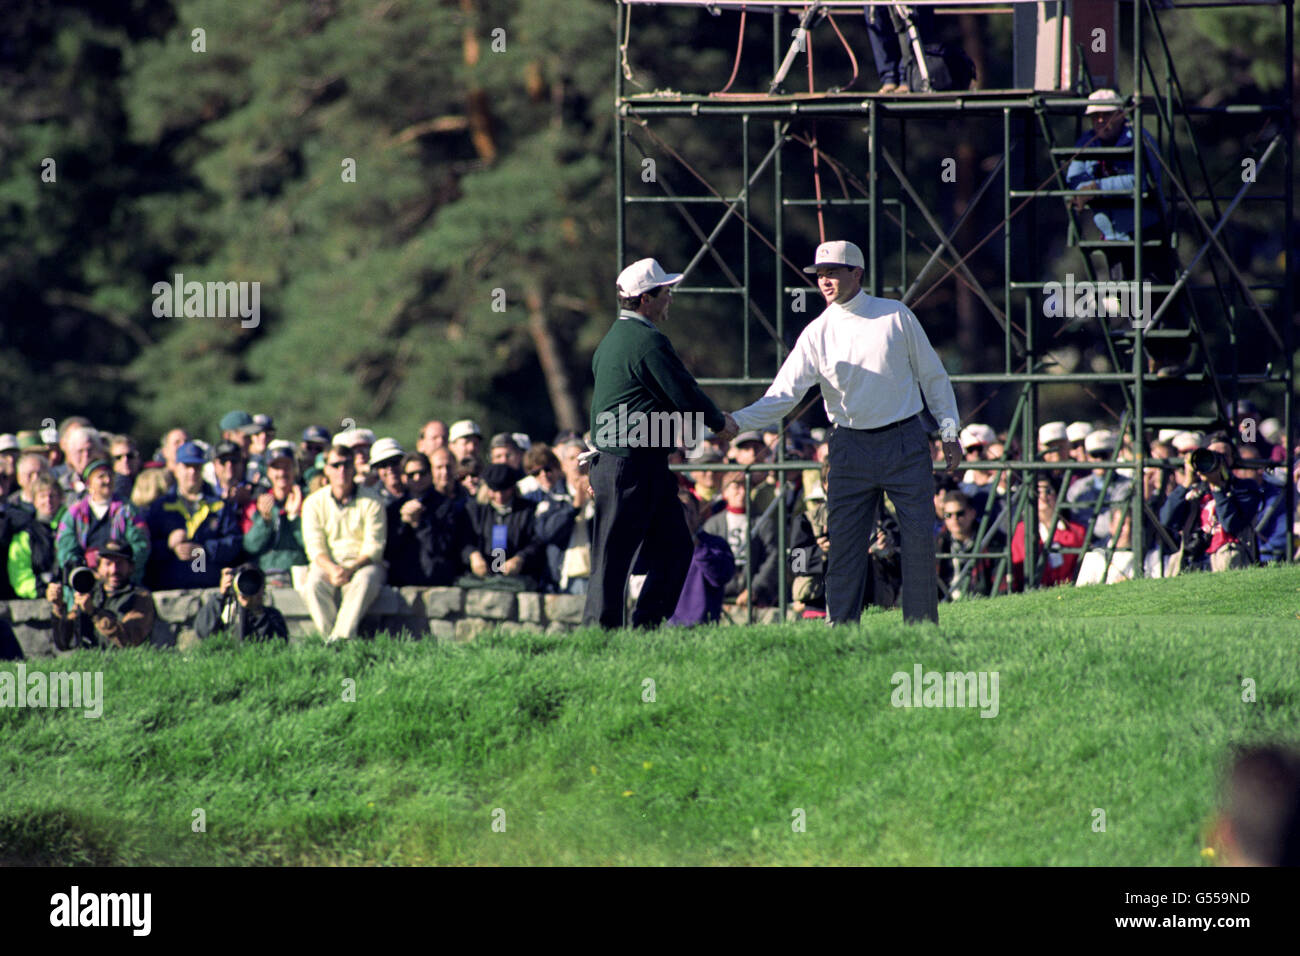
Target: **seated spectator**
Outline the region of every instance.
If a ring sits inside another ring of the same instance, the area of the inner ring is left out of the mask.
[[[248,462],[242,449],[238,445],[228,441],[222,441],[213,448],[213,461],[205,465],[205,473],[211,473],[213,478],[209,489],[241,515],[254,498],[262,489],[247,479]]]
[[[983,542],[977,546],[978,520],[975,505],[968,495],[961,491],[948,491],[943,497],[943,517],[945,525],[936,542],[936,552],[940,554],[951,553],[950,557],[939,557],[938,575],[942,591],[950,602],[976,596],[990,596],[996,590],[1002,590],[995,578],[997,559],[966,557],[962,555],[976,551],[993,552],[1005,549],[1005,538],[996,531],[989,529]]]
[[[265,588],[268,580],[258,568],[246,564],[236,569],[222,568],[218,594],[211,596],[201,609],[194,622],[194,630],[201,641],[220,631],[226,631],[233,635],[237,642],[279,639],[288,641],[288,629],[284,618],[278,609],[265,605]]]
[[[351,448],[335,444],[326,456],[327,485],[308,496],[303,505],[303,545],[310,563],[303,596],[315,625],[327,643],[355,636],[360,622],[386,580],[383,556],[388,534],[386,512],[374,493],[359,485],[355,477],[355,456]]]
[[[151,592],[132,583],[135,574],[131,549],[122,541],[113,538],[98,549],[93,585],[86,593],[70,587],[73,596],[70,604],[64,601],[62,585],[54,581],[47,585],[45,595],[51,606],[54,644],[60,651],[87,648],[121,648],[137,646],[150,641],[157,615]]]
[[[131,500],[134,483],[142,468],[141,456],[134,439],[126,435],[114,435],[109,438],[109,455],[114,473],[114,483],[113,490],[114,496],[126,501]]]
[[[1236,478],[1254,483],[1260,492],[1260,501],[1257,514],[1252,520],[1252,532],[1255,542],[1256,557],[1260,563],[1266,564],[1286,559],[1286,536],[1287,526],[1286,503],[1286,487],[1260,468],[1235,468],[1233,473]],[[1237,452],[1239,461],[1262,461],[1259,450],[1253,444],[1241,444]]]
[[[105,459],[106,450],[103,446],[99,433],[87,425],[74,424],[65,431],[61,444],[64,454],[66,465],[61,474],[60,481],[64,489],[66,502],[70,505],[83,496],[86,492],[84,477],[86,467],[94,460]]]
[[[1098,510],[1095,503],[1099,502],[1105,487],[1107,505],[1121,504],[1130,498],[1133,484],[1132,479],[1115,474],[1107,476],[1108,469],[1096,468],[1089,474],[1083,474],[1070,482],[1065,498],[1068,508],[1063,508],[1072,520],[1087,527],[1096,513],[1096,519],[1092,526],[1092,547],[1105,547],[1113,532],[1110,517],[1110,508],[1104,507]],[[1085,450],[1089,459],[1100,462],[1114,458],[1116,453],[1116,435],[1109,430],[1099,429],[1092,432],[1085,441]]]
[[[0,434],[0,499],[7,498],[18,489],[17,476],[17,464],[20,452],[16,435],[10,434]]]
[[[132,490],[131,502],[139,514],[145,514],[153,502],[173,489],[177,485],[174,472],[166,468],[145,468],[137,478]]]
[[[691,626],[719,621],[721,615],[725,587],[734,576],[734,559],[727,540],[700,530],[703,513],[695,497],[690,492],[681,492],[679,496],[685,512],[687,526],[692,536],[693,550],[691,562],[676,608],[667,623],[673,626]]]
[[[35,511],[30,521],[14,533],[7,548],[7,570],[9,582],[16,599],[38,600],[48,584],[60,581],[60,568],[56,558],[55,534],[62,512],[62,490],[55,479],[47,472],[36,477],[31,487]]]
[[[302,526],[302,509],[305,498],[302,488],[295,481],[296,462],[293,445],[285,440],[271,443],[266,454],[266,467],[270,488],[247,506],[241,523],[243,550],[265,576],[270,587],[292,587],[291,567],[307,565]]]
[[[549,500],[571,501],[571,497],[559,459],[547,444],[539,442],[531,445],[523,457],[523,467],[526,477],[532,478],[536,487],[526,492],[521,481],[518,492],[526,499],[537,502]]]
[[[297,451],[296,460],[298,473],[305,476],[308,470],[316,466],[317,458],[325,453],[330,445],[330,434],[327,429],[319,425],[312,425],[303,430]]]
[[[34,515],[36,510],[32,492],[33,485],[37,478],[52,474],[46,455],[35,451],[26,451],[19,457],[16,467],[16,477],[17,487],[8,497],[8,502],[11,507],[24,510],[30,515]]]
[[[749,465],[768,461],[769,451],[763,440],[761,433],[753,430],[739,433],[732,441],[728,460],[741,465]],[[751,471],[751,488],[752,512],[755,517],[762,513],[775,497],[775,486],[767,484],[768,471]]]
[[[201,471],[205,457],[196,442],[188,442],[176,452],[177,487],[155,500],[148,514],[148,525],[153,543],[153,558],[148,579],[159,590],[207,588],[218,586],[221,568],[235,564],[242,546],[239,514],[235,507],[205,488]]]
[[[457,461],[464,465],[465,458],[472,458],[481,461],[481,450],[483,442],[483,434],[481,428],[476,422],[469,420],[462,420],[452,423],[449,430],[448,446]]]
[[[87,493],[68,507],[58,526],[56,534],[56,560],[63,571],[83,564],[94,568],[98,563],[97,550],[110,541],[120,541],[132,551],[133,583],[140,584],[151,552],[148,526],[132,505],[112,497],[112,473],[108,460],[97,459],[86,465],[81,482]]]
[[[1058,497],[1055,484],[1047,474],[1039,473],[1036,479],[1038,525],[1035,540],[1035,562],[1039,569],[1036,585],[1045,587],[1072,583],[1080,558],[1079,553],[1063,553],[1061,549],[1068,548],[1077,549],[1083,547],[1086,537],[1086,528],[1057,512]],[[1017,592],[1025,589],[1025,522],[1020,520],[1014,529],[1011,544],[1013,588]]]
[[[353,457],[356,484],[374,491],[379,482],[379,475],[370,468],[370,451],[376,440],[374,432],[369,429],[351,428],[335,435],[333,439],[334,446],[348,447]]]
[[[988,425],[973,423],[963,428],[959,436],[964,458],[967,462],[977,462],[989,459],[988,449],[996,443],[996,435]],[[982,491],[987,500],[987,486],[996,483],[998,476],[997,471],[971,469],[964,472],[961,478],[962,491],[969,496],[973,496]],[[941,452],[938,460],[943,461]]]
[[[1070,445],[1070,458],[1076,461],[1083,462],[1088,460],[1086,445],[1087,437],[1096,430],[1091,423],[1083,421],[1071,422],[1067,427],[1067,435]]]
[[[829,513],[825,491],[828,481],[829,463],[824,460],[812,492],[807,494],[804,512],[796,516],[795,529],[790,538],[792,586],[791,595],[795,610],[803,613],[803,617],[825,617],[825,567],[829,552],[828,519]]]
[[[371,469],[379,478],[372,487],[382,504],[386,507],[407,497],[402,471],[405,452],[395,439],[385,438],[378,440],[370,450],[368,462]]]
[[[457,480],[465,490],[466,495],[469,500],[478,500],[479,494],[483,489],[482,478],[483,466],[479,459],[472,457],[466,457],[459,461]]]
[[[1184,476],[1186,486],[1171,490],[1160,516],[1161,523],[1172,533],[1177,533],[1183,555],[1176,570],[1202,570],[1221,571],[1248,566],[1255,563],[1248,538],[1255,517],[1259,510],[1260,490],[1254,482],[1235,477],[1232,473],[1236,461],[1231,441],[1225,433],[1211,437],[1206,449],[1195,452],[1185,461]]]
[[[460,572],[459,547],[459,505],[436,491],[432,484],[430,458],[415,451],[404,456],[400,465],[406,488],[405,497],[387,505],[388,538],[384,555],[391,586],[451,586]],[[449,461],[450,455],[445,448],[439,448],[433,453]]]
[[[250,449],[253,435],[262,432],[262,427],[255,422],[252,415],[244,411],[235,410],[228,413],[220,420],[221,441],[217,445],[211,460],[204,469],[202,477],[211,486],[218,487],[220,483],[214,471],[221,457],[233,457],[227,445],[235,445],[239,451],[239,459],[243,464],[243,469],[240,473],[240,479],[254,486],[260,484],[262,476],[255,463],[249,463]],[[248,501],[240,502],[239,508],[245,506]],[[225,493],[218,491],[222,498],[226,497]]]
[[[535,522],[536,503],[522,498],[517,494],[516,485],[523,476],[520,470],[505,464],[492,464],[483,471],[483,482],[488,491],[488,504],[475,501],[466,504],[463,514],[461,558],[470,568],[471,575],[461,579],[464,586],[504,587],[513,590],[537,590],[545,542],[536,535]]]
[[[470,496],[465,487],[458,481],[458,464],[448,448],[440,447],[427,457],[432,471],[432,487],[437,493],[453,502],[457,510],[461,509]]]
[[[253,415],[253,424],[260,430],[250,432],[248,445],[246,449],[247,469],[259,476],[258,484],[263,484],[265,472],[265,454],[271,442],[275,440],[276,431],[273,418],[269,414],[259,413]]]
[[[712,470],[700,470],[689,472],[693,483],[692,492],[702,507],[711,515],[724,506],[720,493],[723,472]],[[711,448],[704,448],[691,461],[692,465],[720,464],[724,458]]]
[[[591,565],[591,526],[595,512],[594,496],[586,476],[578,474],[570,495],[564,498],[554,497],[539,502],[535,514],[535,529],[538,537],[544,541],[547,573],[545,584],[548,591],[571,594],[586,594],[589,584]]]

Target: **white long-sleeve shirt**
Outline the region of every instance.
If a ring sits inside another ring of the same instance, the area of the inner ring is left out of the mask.
[[[899,301],[872,297],[861,291],[845,304],[832,304],[805,328],[764,397],[732,415],[742,432],[776,425],[814,384],[820,386],[828,418],[833,424],[855,429],[879,428],[922,412],[922,396],[943,431],[947,420],[951,420],[951,439],[956,440],[959,418],[955,396],[948,375],[915,315]]]

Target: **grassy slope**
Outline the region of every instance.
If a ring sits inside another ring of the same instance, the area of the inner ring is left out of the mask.
[[[105,668],[105,716],[92,721],[75,712],[0,709],[0,861],[139,863],[540,863],[1197,864],[1225,747],[1232,742],[1294,732],[1300,686],[1300,567],[1034,594],[941,609],[941,627],[903,628],[897,612],[869,614],[857,632],[830,632],[818,624],[608,635],[486,637],[469,646],[382,640],[336,648],[206,646],[191,658],[139,651],[42,663],[43,669]],[[976,710],[895,709],[890,676],[917,663],[928,670],[999,671],[1000,714],[983,720]],[[1242,702],[1242,677],[1257,681],[1257,702]],[[195,807],[206,811],[207,833],[190,830]],[[806,811],[807,832],[792,832],[793,809]],[[1092,831],[1094,807],[1106,811],[1106,833]],[[356,681],[356,703],[342,701],[343,679]],[[492,830],[493,809],[505,810],[505,833]],[[655,680],[655,702],[642,702],[645,678]]]

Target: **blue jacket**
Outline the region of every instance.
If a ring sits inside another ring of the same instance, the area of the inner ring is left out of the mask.
[[[235,563],[241,551],[243,536],[237,510],[222,499],[205,491],[196,505],[180,497],[178,490],[174,489],[155,501],[148,512],[148,525],[152,539],[152,551],[148,581],[154,590],[216,587],[219,583],[221,569]],[[187,538],[202,546],[204,550],[201,560],[197,554],[188,561],[180,560],[168,546],[168,537],[178,528],[185,529]]]
[[[1081,158],[1071,161],[1066,174],[1067,188],[1078,189],[1084,182],[1095,181],[1099,190],[1132,190],[1134,185],[1134,162],[1130,159],[1107,156]],[[1143,171],[1148,185],[1148,192],[1155,192],[1144,201],[1143,228],[1148,229],[1159,225],[1164,207],[1161,168],[1156,157],[1158,147],[1153,138],[1144,131]],[[1093,198],[1087,207],[1095,213],[1104,213],[1116,233],[1132,235],[1134,222],[1132,197],[1121,196]],[[1131,147],[1133,143],[1132,125],[1127,123],[1113,147]],[[1075,147],[1102,146],[1093,131],[1086,131],[1075,143]],[[1115,238],[1113,233],[1104,238]]]

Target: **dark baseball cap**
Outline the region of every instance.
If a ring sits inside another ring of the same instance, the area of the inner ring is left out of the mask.
[[[221,432],[240,430],[246,433],[256,433],[262,429],[254,423],[253,417],[248,412],[235,410],[227,413],[220,421],[220,428]]]
[[[213,461],[228,457],[238,457],[242,459],[243,455],[243,449],[238,445],[229,441],[221,441],[214,446],[212,457]]]
[[[196,442],[191,441],[183,444],[177,449],[175,460],[179,463],[194,465],[201,465],[205,463],[207,459],[202,449]]]
[[[115,539],[111,539],[98,547],[98,556],[101,558],[106,556],[134,563],[134,552],[125,542]]]
[[[327,445],[331,444],[331,435],[329,431],[322,426],[316,425],[310,425],[302,431],[301,442],[316,443]]]
[[[515,486],[524,476],[520,469],[504,464],[495,464],[487,467],[482,473],[482,479],[489,489],[496,491],[502,491]]]

